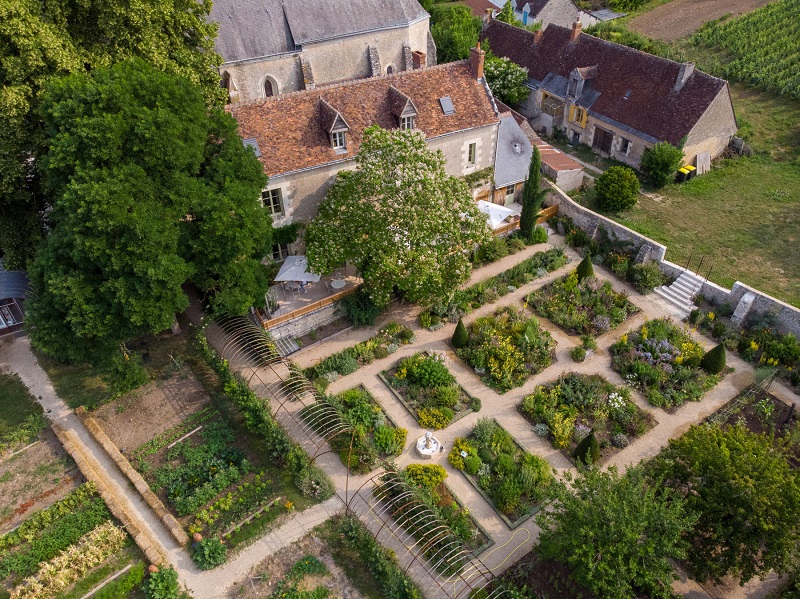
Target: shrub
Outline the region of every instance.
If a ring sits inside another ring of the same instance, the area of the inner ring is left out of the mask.
[[[377,317],[382,313],[383,308],[377,305],[366,291],[359,289],[358,291],[343,298],[340,302],[340,304],[347,317],[351,320],[356,327],[365,326],[373,326]]]
[[[483,463],[479,456],[469,456],[464,459],[465,469],[469,474],[474,476],[477,475],[479,470]]]
[[[426,329],[430,327],[432,323],[432,314],[428,311],[422,311],[419,316],[419,323],[421,327]]]
[[[466,346],[468,339],[468,333],[466,328],[461,318],[459,318],[457,325],[451,340],[452,344],[456,349],[460,349]]]
[[[494,262],[499,260],[508,255],[508,246],[503,238],[495,237],[489,241],[481,245],[476,252],[476,256],[480,262]]]
[[[406,473],[411,481],[416,485],[423,487],[429,490],[434,490],[446,479],[447,473],[443,467],[437,464],[410,464],[406,469]]]
[[[508,249],[511,254],[516,253],[522,250],[526,247],[525,241],[521,238],[517,236],[508,238],[507,243]]]
[[[537,423],[533,428],[535,434],[540,437],[545,438],[548,436],[550,431],[548,425],[545,423]]]
[[[469,402],[469,408],[474,412],[478,412],[480,411],[482,407],[482,403],[480,399],[476,397],[472,397]]]
[[[430,394],[430,405],[433,407],[448,407],[453,408],[458,403],[460,396],[460,389],[458,385],[450,385],[435,387]]]
[[[594,277],[593,265],[591,261],[591,257],[588,253],[578,266],[575,272],[577,273],[578,281],[581,281],[589,277]]]
[[[570,351],[570,355],[575,362],[583,362],[586,357],[586,349],[582,346],[577,346]]]
[[[690,313],[687,321],[691,324],[698,325],[702,320],[704,315],[701,309],[693,309]]]
[[[661,270],[656,262],[652,261],[633,265],[630,269],[630,279],[635,289],[642,294],[647,294],[655,288],[665,283],[667,278]]]
[[[532,231],[529,241],[533,245],[541,243],[547,243],[548,239],[548,235],[547,231],[544,227],[540,226],[536,226]]]
[[[409,382],[419,385],[426,388],[432,388],[451,385],[454,383],[454,378],[443,363],[431,357],[420,354],[402,362],[399,367],[406,367]]]
[[[438,407],[425,407],[418,410],[418,424],[424,428],[431,428],[435,430],[444,428],[450,424],[454,416],[453,410],[446,407],[436,408]]]
[[[398,335],[398,339],[405,344],[411,343],[414,339],[414,334],[412,330],[407,328],[403,328]]]
[[[192,557],[200,570],[209,570],[222,564],[227,560],[227,548],[216,536],[203,539],[195,544],[194,550]]]
[[[665,141],[656,144],[651,148],[646,149],[642,157],[641,165],[642,169],[646,174],[650,183],[657,188],[662,187],[671,182],[676,171],[681,165],[683,158],[683,151]]]
[[[610,212],[619,212],[633,207],[636,203],[640,185],[635,173],[632,169],[620,166],[611,166],[597,180],[595,186],[598,203],[602,210]]]
[[[399,455],[404,447],[407,435],[407,430],[402,428],[394,428],[382,425],[377,427],[373,433],[375,444],[380,451],[388,455]]]
[[[627,435],[623,433],[619,432],[611,434],[611,442],[614,447],[619,448],[626,448],[629,444],[629,439]]]
[[[572,457],[579,463],[590,465],[596,463],[599,459],[600,455],[599,444],[593,430],[577,445]]]
[[[478,453],[477,449],[469,440],[457,437],[454,442],[453,446],[448,455],[448,461],[454,468],[463,470],[465,467],[465,459],[461,454],[462,452],[467,453],[467,457],[477,457]]]
[[[386,358],[389,354],[389,352],[386,347],[382,346],[379,346],[375,348],[373,352],[375,359],[381,359]]]
[[[501,476],[507,476],[513,473],[516,469],[516,465],[512,456],[506,453],[500,453],[497,458],[494,465],[494,469],[497,474]]]
[[[713,375],[721,373],[726,368],[726,354],[724,344],[720,343],[712,349],[707,352],[703,357],[700,365],[706,372]]]
[[[150,574],[143,588],[146,599],[178,599],[180,591],[177,572],[172,567],[167,568],[162,568],[158,571]]]
[[[596,339],[590,335],[582,335],[581,337],[582,347],[587,350],[598,350],[598,345]]]

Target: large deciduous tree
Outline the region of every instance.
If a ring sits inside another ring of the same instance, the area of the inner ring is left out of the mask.
[[[541,209],[544,199],[548,193],[548,189],[541,189],[541,157],[537,146],[533,146],[532,156],[529,165],[529,172],[522,191],[522,209],[520,219],[520,232],[525,239],[531,239],[536,222],[538,214]]]
[[[0,248],[6,267],[24,269],[43,233],[49,199],[41,188],[35,164],[45,145],[42,124],[38,111],[42,88],[50,79],[107,66],[132,57],[139,57],[163,71],[183,76],[202,87],[208,103],[220,103],[224,98],[216,68],[221,60],[214,50],[215,24],[205,21],[211,6],[211,0],[142,0],[134,4],[119,0],[55,0],[44,2],[32,0],[0,0]]]
[[[306,245],[310,266],[317,272],[328,272],[345,261],[353,262],[364,278],[365,286],[376,305],[386,305],[395,286],[413,302],[432,302],[446,298],[470,276],[470,263],[465,252],[490,238],[486,217],[478,209],[465,182],[445,173],[445,161],[441,152],[428,149],[423,134],[408,130],[387,131],[375,126],[366,130],[356,161],[357,170],[340,172],[320,206],[319,214],[309,225],[306,232]]]
[[[190,280],[206,293],[206,299],[215,312],[242,313],[268,289],[267,272],[259,262],[270,242],[271,220],[256,200],[267,179],[253,152],[242,145],[234,119],[217,108],[208,108],[198,88],[185,79],[164,73],[137,59],[106,68],[69,76],[47,86],[40,106],[49,149],[39,162],[45,188],[52,198],[51,231],[31,266],[33,294],[28,303],[28,321],[33,342],[44,351],[62,359],[98,361],[128,337],[168,329],[176,314],[189,304],[181,286]]]
[[[486,58],[485,67],[485,73],[486,81],[495,97],[509,105],[517,105],[528,97],[530,89],[524,85],[528,78],[528,69],[518,65],[507,58],[500,58],[490,53]]]
[[[431,34],[434,39],[437,50],[437,60],[440,64],[468,58],[470,49],[476,45],[481,29],[481,20],[473,16],[471,10],[466,6],[454,3],[443,3],[433,5],[431,11]]]
[[[622,477],[613,466],[607,473],[591,467],[581,471],[575,480],[567,474],[568,486],[560,482],[556,488],[556,501],[553,509],[542,512],[536,519],[542,528],[539,551],[544,556],[568,565],[576,580],[603,599],[630,599],[643,595],[656,598],[673,598],[670,585],[676,577],[669,559],[685,557],[685,543],[681,536],[692,525],[692,517],[685,513],[682,500],[669,491],[665,492],[658,485],[649,483],[639,468],[632,468]]]
[[[689,536],[690,544],[688,565],[691,574],[701,580],[718,580],[727,575],[739,576],[742,584],[755,576],[765,575],[770,569],[786,573],[796,564],[800,554],[800,477],[789,464],[785,453],[771,436],[754,434],[741,425],[725,428],[704,425],[694,427],[682,437],[671,441],[655,463],[655,471],[670,486],[684,495],[687,508],[700,515]]]

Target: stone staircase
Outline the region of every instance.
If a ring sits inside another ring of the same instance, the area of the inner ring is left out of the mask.
[[[654,289],[656,294],[671,304],[679,308],[688,314],[695,308],[693,300],[702,287],[703,283],[703,279],[686,269],[673,283],[668,286],[661,286]]]

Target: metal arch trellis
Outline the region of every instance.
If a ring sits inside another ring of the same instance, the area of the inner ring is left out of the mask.
[[[315,387],[287,360],[280,356],[269,335],[244,317],[225,317],[215,321],[209,328],[207,335],[221,334],[220,357],[227,360],[233,372],[241,375],[255,392],[265,400],[273,418],[282,412],[292,421],[293,425],[314,447],[312,462],[323,454],[332,452],[331,440],[343,435],[350,435],[345,493],[342,499],[349,513],[356,514],[356,502],[360,500],[381,525],[374,535],[377,539],[384,530],[400,542],[410,557],[406,572],[416,563],[420,565],[441,590],[453,597],[459,597],[484,589],[486,599],[494,599],[506,593],[503,589],[486,590],[493,578],[491,571],[478,557],[463,548],[459,540],[435,512],[420,500],[401,476],[392,462],[378,457],[382,470],[368,478],[351,496],[349,488],[351,458],[359,453],[353,442],[356,431]],[[299,403],[301,408],[289,409]]]

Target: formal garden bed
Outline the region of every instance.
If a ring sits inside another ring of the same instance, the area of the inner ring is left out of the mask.
[[[371,363],[375,360],[384,358],[398,350],[401,345],[410,343],[414,341],[414,333],[409,328],[394,322],[390,322],[381,329],[378,334],[365,341],[358,343],[351,347],[326,357],[317,364],[304,370],[304,374],[323,392],[329,384],[344,376],[351,374],[363,366]]]
[[[638,308],[630,302],[626,294],[616,292],[609,281],[602,281],[595,277],[589,277],[579,280],[577,273],[573,272],[531,293],[527,298],[528,305],[539,315],[548,319],[569,333],[575,335],[584,335],[599,336],[619,326],[630,316],[639,312]]]
[[[647,322],[637,330],[622,336],[618,342],[611,346],[612,362],[613,366],[629,384],[642,390],[651,405],[668,409],[679,407],[688,401],[700,401],[705,393],[721,380],[721,374],[709,374],[700,367],[705,351],[687,332],[668,319],[656,319]]]
[[[382,477],[383,485],[376,488],[375,492],[390,509],[394,518],[403,526],[405,530],[421,543],[422,551],[427,559],[438,555],[440,561],[443,556],[439,551],[448,546],[447,553],[451,553],[451,558],[430,564],[441,574],[450,575],[458,573],[470,558],[465,554],[456,554],[456,548],[477,555],[494,543],[492,539],[457,498],[445,483],[447,473],[441,466],[433,464],[429,465],[411,464],[401,473],[388,473]],[[420,505],[426,505],[432,518],[401,518],[410,514],[422,516]],[[442,524],[446,525],[447,532],[439,530]]]
[[[656,423],[652,416],[640,409],[630,398],[630,388],[613,385],[600,376],[569,373],[563,375],[553,383],[538,386],[531,395],[526,396],[518,407],[520,412],[533,426],[535,434],[549,440],[555,448],[561,449],[568,457],[573,458],[578,445],[591,434],[596,438],[598,450],[597,462],[602,463],[653,427]]]
[[[375,468],[380,458],[387,458],[401,455],[406,442],[407,430],[396,426],[371,395],[362,385],[335,395],[328,395],[318,399],[315,403],[304,408],[301,412],[302,418],[318,433],[327,439],[344,464],[355,474],[364,474]]]
[[[446,359],[443,352],[429,353],[421,352],[400,361],[392,368],[379,374],[382,379],[400,401],[423,428],[442,429],[471,412],[480,410],[480,400],[470,395],[464,388],[460,386],[445,365]]]
[[[513,388],[521,386],[531,376],[539,372],[551,364],[555,357],[556,342],[549,333],[541,328],[536,318],[507,306],[496,311],[494,315],[477,318],[467,329],[468,335],[463,347],[457,348],[457,355],[462,359],[480,375],[483,382],[500,393],[504,393]]]
[[[537,512],[547,499],[553,479],[550,466],[547,461],[528,452],[518,445],[511,435],[493,419],[483,418],[478,421],[471,434],[466,438],[456,438],[448,457],[450,464],[459,469],[506,523],[512,529],[517,527],[531,515]]]
[[[464,315],[484,305],[491,303],[537,278],[543,277],[568,263],[568,259],[562,247],[556,247],[537,253],[521,262],[517,265],[499,274],[477,283],[465,289],[456,291],[448,303],[431,307],[427,312],[423,312],[419,318],[426,319],[424,326],[428,327],[427,318],[438,319],[431,322],[435,324],[445,319],[451,322],[455,322]]]

